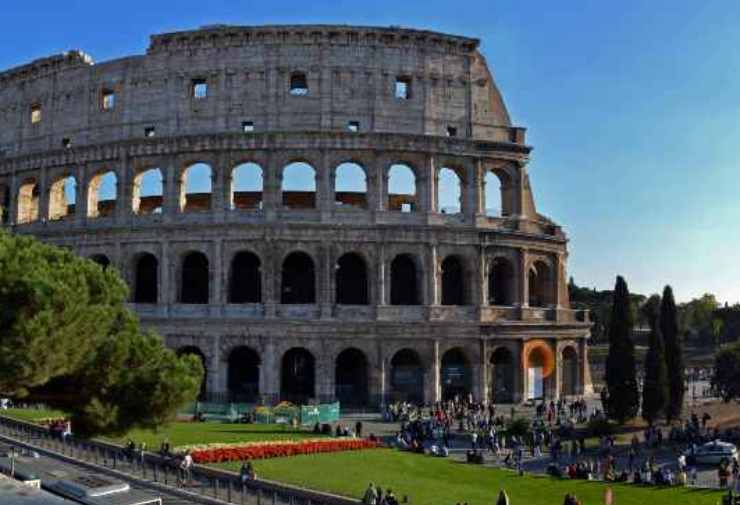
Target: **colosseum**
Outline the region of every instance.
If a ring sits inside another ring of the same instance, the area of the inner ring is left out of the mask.
[[[530,151],[523,128],[513,125],[476,39],[413,29],[315,25],[242,27],[219,25],[152,36],[146,53],[96,64],[81,50],[52,56],[0,73],[0,215],[3,228],[63,246],[119,272],[130,286],[130,303],[144,324],[157,330],[172,349],[200,356],[207,372],[202,397],[249,402],[340,400],[344,406],[374,407],[400,399],[427,403],[463,394],[498,404],[582,394],[587,385],[588,314],[570,309],[566,278],[567,238],[560,226],[537,212],[527,171]]]

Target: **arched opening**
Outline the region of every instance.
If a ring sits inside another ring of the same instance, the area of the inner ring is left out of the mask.
[[[391,361],[391,401],[406,401],[417,404],[423,403],[424,399],[424,370],[419,356],[414,350],[408,349],[403,349],[395,353]]]
[[[444,214],[459,214],[462,210],[462,187],[461,178],[455,170],[444,167],[438,171],[437,190],[437,211]]]
[[[180,302],[186,304],[205,304],[209,303],[209,263],[207,258],[202,252],[192,252],[183,257],[181,277]]]
[[[134,178],[132,200],[132,211],[137,215],[141,215],[158,214],[162,212],[163,200],[163,178],[161,170],[157,168],[151,168],[137,174]]]
[[[58,220],[74,216],[76,208],[76,202],[77,186],[76,179],[72,176],[65,176],[59,178],[51,185],[49,193],[49,220]]]
[[[501,180],[497,174],[490,170],[485,173],[484,179],[485,191],[484,190],[485,215],[489,217],[500,217],[507,214],[504,213],[503,198],[503,190]]]
[[[314,262],[308,254],[301,252],[293,252],[284,259],[282,270],[281,304],[311,304],[315,303],[315,279]]]
[[[514,267],[508,259],[498,257],[493,259],[489,265],[488,280],[488,300],[490,305],[510,306],[514,304],[515,298],[514,292],[515,272]]]
[[[306,162],[292,162],[283,169],[282,188],[282,206],[292,209],[312,209],[316,207],[316,173],[314,168]]]
[[[0,224],[8,224],[10,220],[10,209],[11,203],[10,188],[4,184],[0,184]]]
[[[368,402],[368,366],[366,357],[364,353],[358,349],[354,348],[343,350],[336,359],[335,378],[335,393],[337,398],[340,402],[342,407],[349,406],[357,407],[362,406],[366,406]]]
[[[208,370],[205,356],[201,350],[196,346],[186,346],[178,349],[175,353],[179,356],[190,355],[195,355],[200,359],[204,373],[200,388],[198,400],[203,402],[206,398],[207,392],[207,384]]]
[[[340,257],[337,263],[336,270],[336,303],[342,305],[368,305],[368,293],[367,270],[365,262],[360,255],[353,253],[347,253]]]
[[[110,260],[107,255],[101,254],[95,254],[90,257],[90,261],[91,260],[100,266],[105,270],[106,269],[110,266]]]
[[[492,366],[491,381],[491,401],[494,403],[512,403],[514,400],[515,376],[515,369],[513,355],[509,349],[502,347],[498,347],[492,355],[490,362]]]
[[[17,212],[17,224],[23,224],[30,223],[39,219],[39,186],[36,180],[32,178],[24,181],[19,188],[17,202],[18,207]]]
[[[525,368],[527,383],[527,388],[526,393],[527,399],[540,399],[550,397],[552,376],[554,369],[554,356],[550,347],[546,342],[539,340],[526,342],[524,350],[525,360]]]
[[[261,280],[260,259],[253,253],[246,251],[241,251],[236,254],[232,260],[229,281],[229,303],[261,303]]]
[[[290,90],[289,88],[290,95],[297,96],[306,96],[309,92],[308,81],[305,73],[301,72],[293,72],[290,77]]]
[[[466,398],[472,391],[472,373],[470,363],[461,348],[453,348],[444,353],[441,362],[442,399],[445,401],[456,398],[462,399]]]
[[[339,207],[344,207],[367,208],[367,179],[365,171],[360,165],[350,162],[340,164],[336,169],[335,174],[335,205]]]
[[[388,195],[387,208],[392,211],[411,212],[415,211],[417,207],[416,184],[416,177],[412,168],[404,164],[394,164],[389,168],[388,177]]]
[[[187,167],[183,170],[180,182],[180,208],[181,212],[190,212],[207,211],[211,209],[213,171],[211,167],[204,163],[196,163]]]
[[[230,205],[231,209],[244,210],[254,210],[261,209],[263,205],[263,171],[260,166],[253,162],[249,162],[238,165],[234,168],[231,175],[231,200]]]
[[[553,278],[551,268],[544,261],[536,261],[530,268],[528,276],[529,298],[529,307],[544,307],[553,304]]]
[[[421,299],[419,295],[420,283],[417,274],[416,264],[413,258],[407,254],[402,254],[395,257],[391,264],[391,305],[421,305]]]
[[[299,404],[305,404],[310,399],[315,397],[315,358],[309,351],[304,348],[292,348],[283,355],[281,370],[281,400],[288,401]]]
[[[465,305],[465,292],[464,271],[462,263],[457,256],[448,256],[442,263],[441,267],[442,285],[442,297],[441,301],[442,305]]]
[[[158,280],[159,276],[157,259],[152,253],[143,253],[137,257],[135,265],[135,277],[133,302],[144,304],[156,304],[158,301]]]
[[[574,348],[569,346],[562,351],[562,363],[561,367],[562,371],[561,390],[562,395],[567,396],[574,396],[579,394],[578,365],[578,355]]]
[[[117,203],[118,187],[117,174],[113,171],[108,171],[96,175],[91,179],[88,188],[88,217],[92,218],[109,217],[114,215]]]
[[[253,403],[257,401],[259,397],[259,381],[261,361],[258,354],[254,349],[244,346],[240,346],[233,349],[230,353],[228,359],[228,372],[227,385],[230,402],[249,403]]]

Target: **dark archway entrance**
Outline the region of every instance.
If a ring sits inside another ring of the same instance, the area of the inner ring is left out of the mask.
[[[188,355],[194,355],[199,358],[203,367],[204,373],[200,388],[198,400],[203,401],[206,399],[207,391],[208,367],[207,369],[205,354],[196,346],[186,346],[178,349],[175,353],[179,356]]]
[[[566,347],[562,353],[562,369],[561,394],[565,396],[574,396],[579,394],[578,365],[578,357],[576,352],[573,347]]]
[[[534,307],[545,307],[554,303],[553,278],[552,272],[549,266],[542,261],[538,261],[530,268],[528,276],[529,298],[529,306]]]
[[[491,381],[491,401],[494,403],[512,403],[514,399],[515,378],[514,374],[515,370],[513,355],[507,348],[500,347],[492,354],[490,362],[492,366]]]
[[[343,350],[336,359],[335,378],[335,393],[342,406],[359,407],[368,405],[368,366],[366,357],[364,353],[358,349],[354,348]]]
[[[229,282],[229,303],[239,304],[244,303],[261,303],[261,287],[260,260],[255,254],[245,251],[241,251],[235,255],[232,261]]]
[[[445,401],[458,397],[462,399],[466,398],[472,391],[472,374],[470,364],[462,349],[458,348],[454,348],[447,351],[442,357],[441,364],[442,399]]]
[[[189,304],[207,304],[209,301],[209,267],[208,260],[204,254],[199,252],[191,252],[183,259],[182,270],[180,303]]]
[[[337,261],[336,284],[336,303],[343,305],[368,305],[368,293],[367,270],[364,260],[358,254],[352,253],[346,253]]]
[[[282,277],[281,304],[311,304],[315,303],[315,276],[314,263],[310,256],[302,252],[294,252],[285,258],[282,269]]]
[[[136,262],[135,269],[135,286],[133,299],[134,303],[151,304],[156,304],[158,300],[158,261],[156,257],[149,253],[144,253],[139,256]]]
[[[410,349],[404,349],[397,352],[393,357],[391,361],[391,401],[407,401],[418,404],[424,403],[424,370],[422,366],[421,361],[417,353]]]
[[[418,293],[418,285],[416,265],[412,257],[406,253],[395,257],[391,264],[391,305],[420,305],[420,300]]]
[[[509,260],[502,258],[496,258],[491,262],[488,277],[488,299],[490,305],[496,305],[509,306],[514,304],[514,268]]]
[[[244,346],[240,346],[233,349],[229,355],[228,362],[228,389],[230,401],[235,402],[253,403],[257,401],[259,397],[259,379],[261,362],[258,353],[251,348]]]
[[[450,256],[443,261],[441,266],[442,274],[442,305],[464,305],[464,273],[461,261],[456,256]]]
[[[315,397],[315,358],[309,351],[304,348],[292,348],[283,355],[281,370],[281,400],[288,401],[299,404],[305,403],[310,399]]]

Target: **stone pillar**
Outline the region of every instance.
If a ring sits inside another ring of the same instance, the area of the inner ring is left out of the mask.
[[[424,378],[425,382],[424,391],[424,402],[433,403],[441,400],[441,372],[440,368],[441,362],[439,343],[438,339],[432,342],[432,350],[431,354],[432,358],[431,362],[426,369],[427,371]]]
[[[220,335],[214,335],[211,344],[210,354],[207,358],[208,378],[207,391],[213,393],[227,393],[227,388],[226,367],[222,366],[223,362],[221,354]]]
[[[268,403],[276,402],[279,398],[280,390],[280,367],[274,341],[269,337],[265,342],[263,348],[262,362],[260,370],[260,392]]]
[[[514,381],[513,402],[518,403],[525,401],[525,393],[527,386],[527,379],[523,353],[523,341],[519,340],[516,344],[516,348],[513,357],[515,370],[514,371]]]
[[[222,305],[224,302],[224,278],[225,272],[223,258],[223,240],[219,238],[214,241],[213,246],[212,271],[213,279],[210,297],[210,303],[216,305]]]
[[[377,283],[375,291],[376,295],[376,305],[388,305],[388,289],[386,281],[387,278],[386,273],[388,267],[386,263],[385,250],[384,244],[382,242],[377,245],[378,249],[377,274]]]
[[[429,245],[426,272],[426,295],[422,301],[423,304],[428,305],[441,305],[440,288],[440,268],[438,258],[438,253],[436,244]]]
[[[527,267],[527,253],[526,249],[520,249],[519,254],[518,274],[516,277],[518,281],[518,302],[521,307],[528,307],[529,292]]]
[[[426,155],[423,166],[418,168],[417,183],[417,194],[419,197],[419,212],[427,213],[432,213],[436,212],[436,181],[437,175],[435,163],[435,159],[433,155]]]
[[[480,312],[480,308],[488,305],[487,294],[487,272],[485,254],[485,249],[481,246],[479,249],[476,261],[472,267],[472,271],[470,276],[471,280],[469,288],[471,296],[469,303],[477,307],[479,314]]]
[[[560,395],[562,380],[562,372],[560,348],[557,343],[557,341],[554,341],[550,344],[554,354],[552,377],[554,379],[550,381],[550,391],[548,396],[553,399],[557,400]]]
[[[489,368],[487,359],[488,353],[488,341],[484,339],[480,339],[479,354],[479,365],[478,372],[475,377],[478,381],[476,398],[477,398],[484,403],[488,403],[490,398],[489,397],[490,390],[489,386]]]
[[[124,150],[119,160],[119,167],[116,172],[117,180],[117,188],[115,216],[118,223],[124,223],[132,212],[132,196],[133,182],[132,169],[129,165],[130,158]]]
[[[38,180],[39,190],[38,213],[38,220],[41,222],[46,222],[49,218],[49,208],[50,186],[48,179],[48,168],[43,168],[39,170]]]
[[[330,319],[332,316],[332,309],[334,302],[334,293],[333,289],[334,283],[335,270],[334,266],[335,262],[334,256],[335,256],[334,248],[330,243],[319,249],[319,264],[317,269],[319,290],[317,302],[320,304],[321,319]]]
[[[384,162],[375,157],[374,170],[376,174],[376,179],[375,179],[377,195],[376,196],[376,206],[373,208],[377,211],[383,211],[387,209],[388,173],[387,167],[382,163]]]
[[[317,208],[320,209],[322,221],[327,222],[331,221],[335,205],[335,174],[334,167],[329,166],[329,157],[327,151],[322,151],[320,156],[321,166],[316,168],[317,186],[317,190],[316,194],[317,202]]]
[[[265,313],[265,317],[269,319],[276,317],[276,306],[280,301],[279,291],[280,287],[281,266],[279,263],[279,252],[273,241],[269,240],[265,244],[265,250],[264,261],[261,267],[261,276],[263,291],[263,301]]]
[[[564,259],[563,254],[557,254],[555,257],[553,278],[554,276],[554,285],[552,289],[554,289],[554,296],[553,303],[557,309],[563,308],[564,303],[562,286],[566,283],[564,267]]]
[[[171,274],[170,265],[173,261],[169,253],[169,240],[163,240],[160,244],[160,249],[161,253],[158,263],[159,272],[158,299],[158,303],[167,306],[167,310],[169,309],[169,305],[174,302],[173,292],[174,290],[172,281],[170,275]]]
[[[13,173],[10,179],[10,185],[9,189],[10,193],[10,197],[8,213],[8,222],[11,226],[17,223],[19,199],[19,195],[18,195],[20,183],[20,179],[17,174]]]
[[[333,401],[335,397],[335,379],[336,367],[334,366],[333,355],[328,346],[323,349],[316,358],[315,382],[316,396],[320,402],[324,403]]]
[[[171,218],[175,215],[180,212],[179,186],[179,165],[176,156],[170,156],[166,158],[166,166],[162,167],[163,175],[163,194],[162,211],[163,215]]]

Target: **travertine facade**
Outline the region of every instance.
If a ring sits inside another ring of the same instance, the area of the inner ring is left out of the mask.
[[[157,329],[171,347],[201,355],[208,371],[205,392],[238,400],[339,398],[346,403],[375,404],[399,397],[429,401],[464,393],[499,402],[584,392],[588,315],[570,309],[566,284],[566,238],[560,227],[536,212],[526,168],[529,152],[522,128],[514,128],[475,39],[407,29],[336,26],[217,27],[153,36],[147,54],[96,64],[79,51],[55,56],[0,73],[0,199],[3,226],[19,233],[30,233],[119,269],[132,286],[131,304],[145,323]],[[362,190],[341,188],[338,167],[359,169]],[[313,176],[314,186],[294,189],[287,183],[286,166]],[[236,167],[246,167],[261,176],[259,188],[238,188]],[[190,191],[188,179],[197,169],[211,175],[206,190]],[[440,203],[440,197],[459,190],[459,205],[447,210]],[[411,190],[395,188],[394,172],[409,174]],[[500,211],[494,216],[486,196],[500,200]]]

